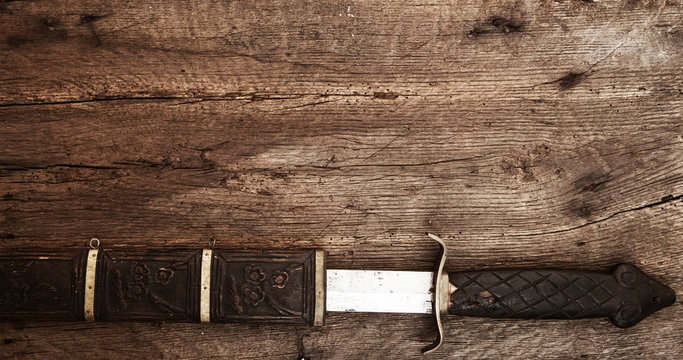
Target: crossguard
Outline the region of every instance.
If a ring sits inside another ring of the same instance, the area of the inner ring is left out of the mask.
[[[422,354],[426,355],[437,350],[442,346],[444,338],[444,333],[441,319],[441,315],[447,313],[448,309],[449,283],[448,274],[444,274],[443,271],[447,255],[447,247],[444,241],[434,234],[427,233],[428,236],[439,243],[440,247],[440,259],[434,273],[433,280],[434,293],[433,312],[438,331],[436,340],[430,345],[422,349]]]

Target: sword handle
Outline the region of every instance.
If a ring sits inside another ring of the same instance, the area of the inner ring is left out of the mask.
[[[570,319],[607,316],[615,325],[623,328],[633,326],[648,315],[674,303],[676,294],[672,289],[651,278],[632,265],[620,264],[611,274],[589,271],[559,270],[548,269],[534,270],[502,270],[455,272],[449,274],[450,298],[448,313],[456,315],[505,318],[540,319]]]

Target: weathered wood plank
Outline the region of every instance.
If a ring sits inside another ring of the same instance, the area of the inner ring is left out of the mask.
[[[261,98],[335,94],[354,97],[432,96],[462,98],[565,98],[566,92],[579,97],[633,97],[648,93],[680,93],[681,42],[680,1],[545,1],[528,3],[508,0],[433,3],[417,0],[390,2],[283,1],[223,2],[196,1],[122,2],[63,1],[5,2],[0,13],[0,63],[0,104],[77,101],[126,97]]]
[[[561,243],[576,230],[598,229],[605,220],[624,220],[644,206],[657,205],[674,210],[662,215],[673,220],[683,185],[679,155],[682,146],[674,134],[682,128],[675,113],[660,112],[655,104],[641,103],[620,109],[630,114],[627,119],[604,117],[599,104],[577,103],[571,112],[552,111],[552,104],[533,103],[537,113],[522,117],[516,108],[503,105],[493,114],[474,105],[458,111],[452,103],[407,99],[398,102],[406,111],[389,113],[383,105],[368,101],[360,115],[343,103],[292,111],[280,109],[286,104],[256,103],[233,108],[232,102],[212,102],[179,106],[174,103],[145,102],[52,106],[51,112],[4,109],[9,129],[1,180],[8,186],[4,203],[16,229],[5,236],[13,246],[32,238],[50,239],[74,246],[95,235],[119,245],[150,244],[197,244],[198,239],[212,236],[245,246],[268,246],[277,239],[299,240],[308,245],[357,244],[368,238],[381,249],[401,239],[406,240],[429,230],[463,239],[469,236],[502,242],[500,251],[530,252],[518,243],[528,243],[532,250],[555,239]],[[575,240],[570,249],[580,242],[591,246],[592,239]],[[553,248],[544,250],[564,254],[569,248]],[[38,218],[44,227],[29,226]],[[363,118],[374,119],[361,129]],[[492,243],[479,241],[485,251]],[[464,250],[475,250],[476,242]]]
[[[620,262],[631,262],[681,293],[680,266],[683,262],[681,197],[683,193],[682,149],[683,65],[680,1],[573,1],[526,3],[515,1],[429,3],[419,0],[392,2],[149,2],[145,3],[66,1],[8,2],[0,3],[0,206],[0,249],[82,247],[91,236],[98,236],[106,247],[201,247],[213,236],[220,247],[272,249],[319,247],[328,250],[330,267],[431,270],[437,249],[422,233],[430,231],[443,235],[451,249],[450,270],[520,266],[602,269]],[[325,328],[236,325],[2,323],[0,350],[12,358],[69,357],[77,351],[89,357],[196,358],[295,358],[300,336],[312,358],[414,358],[433,335],[431,319],[420,315],[332,314]],[[478,358],[503,357],[674,358],[681,353],[681,301],[630,329],[617,329],[604,320],[528,322],[460,319],[449,322],[446,347],[435,358],[453,355]]]
[[[31,107],[2,109],[10,132],[2,159],[4,248],[65,246],[78,248],[91,236],[99,236],[106,246],[160,246],[201,247],[209,237],[219,238],[219,246],[257,248],[321,247],[330,252],[329,266],[346,268],[431,269],[436,249],[421,233],[431,230],[445,236],[454,255],[447,265],[452,269],[510,266],[544,266],[602,268],[624,261],[633,262],[678,290],[680,286],[681,187],[680,140],[671,135],[681,131],[676,116],[645,102],[621,109],[631,115],[627,119],[603,117],[599,104],[576,103],[572,112],[552,111],[551,106],[535,103],[536,115],[520,117],[516,108],[504,106],[493,116],[488,109],[453,110],[453,103],[408,99],[399,101],[407,111],[387,114],[384,105],[368,100],[364,113],[356,114],[346,105],[328,104],[296,110],[283,109],[291,101],[247,103],[217,102],[177,105],[178,101],[80,104]],[[358,347],[349,354],[328,343],[320,351],[331,358],[358,355]],[[415,331],[408,327],[395,333],[406,341],[400,352],[419,345],[406,339]],[[642,351],[662,351],[673,342],[645,346]],[[639,325],[642,336],[662,324]],[[420,120],[419,111],[431,114],[434,120]],[[228,347],[233,354],[246,354],[241,347]],[[373,346],[388,351],[380,337]],[[365,115],[374,121],[359,129]],[[135,343],[123,342],[120,348],[137,347]],[[251,337],[264,336],[254,327]],[[556,322],[554,331],[567,334]],[[487,336],[476,330],[474,337]]]
[[[386,359],[420,358],[420,348],[431,341],[435,330],[429,316],[410,314],[343,314],[335,313],[328,316],[326,326],[321,328],[275,325],[263,326],[244,324],[117,323],[99,324],[71,323],[48,323],[0,324],[4,338],[3,349],[20,358],[71,358],[74,350],[88,358],[117,358],[216,359],[225,357],[247,359],[296,359],[300,353],[299,344],[303,341],[303,353],[313,359]],[[608,320],[532,321],[519,321],[464,318],[448,318],[446,325],[446,342],[440,351],[429,356],[430,359],[515,357],[520,358],[562,358],[571,357],[593,359],[647,358],[654,359],[676,358],[680,351],[681,306],[677,306],[668,316],[662,313],[655,314],[641,325],[646,326],[650,338],[660,344],[657,348],[643,334],[642,328],[620,329],[610,324]],[[51,334],[39,337],[30,334]]]

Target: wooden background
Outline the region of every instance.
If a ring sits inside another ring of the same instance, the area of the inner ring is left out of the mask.
[[[683,252],[683,4],[680,0],[398,1],[179,1],[0,0],[0,248],[84,248],[89,237],[99,236],[104,247],[203,247],[212,236],[221,248],[281,249],[314,247],[328,250],[330,268],[430,270],[436,258],[437,246],[423,234],[429,231],[443,236],[451,249],[446,269],[455,270],[521,266],[602,269],[628,261],[681,293]],[[0,356],[12,358],[221,358],[296,359],[300,345],[312,359],[419,358],[419,349],[432,341],[436,328],[428,315],[333,313],[324,327],[134,323],[0,323]],[[629,329],[616,328],[606,319],[570,321],[523,321],[459,318],[447,319],[445,347],[431,358],[679,358],[683,352],[683,308],[680,301]]]

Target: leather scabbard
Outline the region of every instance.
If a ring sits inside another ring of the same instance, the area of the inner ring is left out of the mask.
[[[321,326],[324,318],[325,284],[325,256],[322,250],[283,251],[207,250],[103,250],[86,251],[16,252],[0,255],[0,320],[35,320],[186,321],[237,322],[303,323]]]

